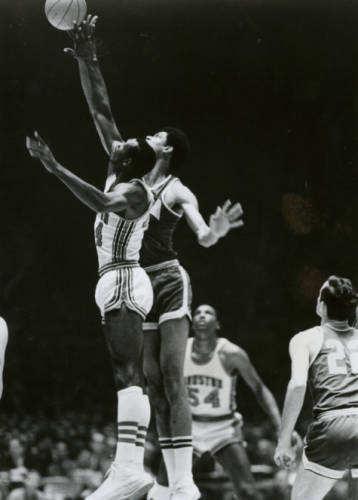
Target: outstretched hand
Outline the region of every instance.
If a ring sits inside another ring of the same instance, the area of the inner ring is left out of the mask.
[[[80,58],[90,60],[96,60],[96,46],[94,38],[95,32],[96,23],[98,19],[98,16],[92,15],[88,15],[87,18],[78,24],[74,21],[73,25],[74,25],[73,29],[67,32],[72,40],[75,48],[65,48],[64,52],[76,58]]]
[[[48,171],[52,173],[57,169],[58,164],[52,152],[48,146],[45,142],[35,130],[34,134],[34,138],[26,137],[26,146],[31,156],[40,160]]]
[[[231,229],[240,227],[244,225],[244,222],[242,221],[243,211],[240,203],[233,204],[230,200],[227,200],[222,207],[218,207],[215,213],[210,216],[210,220],[209,225],[214,234],[219,238],[225,236]]]

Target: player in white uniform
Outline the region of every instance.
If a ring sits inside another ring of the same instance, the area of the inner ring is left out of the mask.
[[[5,353],[7,345],[8,339],[8,330],[7,325],[5,321],[1,316],[0,319],[0,399],[1,399],[3,391],[3,373],[5,361]]]
[[[31,156],[38,158],[49,172],[57,176],[84,204],[97,213],[95,224],[95,235],[99,264],[100,278],[96,288],[96,302],[101,312],[104,324],[104,334],[111,358],[118,398],[118,439],[115,460],[105,481],[89,498],[93,500],[134,500],[146,493],[152,484],[152,480],[143,470],[144,443],[150,418],[150,408],[147,396],[143,394],[141,383],[141,356],[143,344],[142,322],[152,305],[153,295],[150,281],[144,270],[139,265],[139,252],[144,232],[148,225],[149,215],[152,202],[152,195],[141,180],[136,179],[152,168],[155,161],[155,154],[146,142],[135,139],[116,143],[111,155],[105,190],[103,192],[79,178],[58,163],[49,148],[36,132],[34,139],[27,137],[27,147]]]
[[[185,360],[184,373],[193,422],[193,442],[194,452],[199,456],[205,452],[210,452],[218,460],[230,477],[239,499],[262,499],[261,495],[255,487],[241,433],[242,418],[236,411],[236,377],[241,376],[253,391],[257,399],[269,418],[276,433],[280,424],[280,415],[274,396],[263,383],[252,364],[247,354],[243,349],[224,338],[218,338],[219,323],[215,309],[209,305],[201,305],[194,311],[192,328],[195,337],[188,339]],[[148,495],[149,500],[168,500],[170,496],[169,488],[165,487],[165,469],[161,468],[156,484]]]
[[[189,276],[180,264],[173,246],[173,235],[178,222],[184,216],[190,228],[195,234],[200,245],[207,247],[213,245],[233,228],[243,226],[241,204],[232,205],[229,200],[211,216],[207,225],[199,210],[197,198],[172,172],[183,164],[189,152],[188,140],[183,132],[173,127],[166,127],[153,135],[147,135],[146,140],[156,153],[156,165],[144,178],[153,193],[155,200],[150,220],[149,228],[144,237],[140,257],[140,261],[147,271],[152,283],[154,294],[153,308],[144,325],[146,332],[144,340],[144,368],[150,399],[156,413],[156,423],[161,447],[173,492],[173,500],[196,500],[200,494],[192,481],[192,443],[190,410],[187,402],[183,374],[184,353],[189,332],[191,309],[191,289]],[[105,151],[110,154],[113,142],[118,139],[119,132],[112,113],[107,90],[97,59],[94,33],[97,16],[89,16],[80,26],[75,25],[72,34],[75,49],[64,49],[78,60],[82,87],[93,119]]]

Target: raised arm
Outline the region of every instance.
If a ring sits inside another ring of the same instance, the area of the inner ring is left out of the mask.
[[[244,380],[253,392],[258,402],[269,418],[276,432],[278,433],[281,421],[280,414],[276,401],[272,393],[263,382],[258,374],[249,357],[245,351],[237,346],[235,346],[230,353],[227,354],[227,362],[231,372],[235,371],[242,376]]]
[[[182,185],[180,185],[177,195],[176,203],[181,206],[184,212],[186,220],[189,226],[196,235],[198,240],[199,244],[205,247],[209,247],[215,244],[219,239],[223,237],[232,229],[243,225],[242,217],[243,213],[240,203],[232,204],[228,200],[222,207],[218,207],[215,213],[210,216],[209,226],[205,221],[199,210],[198,202],[196,197],[189,189]]]
[[[0,400],[3,392],[3,373],[5,361],[5,353],[8,340],[8,330],[7,325],[4,319],[0,317]]]
[[[81,83],[89,108],[92,117],[103,146],[109,156],[112,151],[112,145],[114,141],[121,141],[123,140],[115,122],[111,108],[107,88],[101,72],[97,57],[95,40],[94,36],[97,17],[89,15],[85,21],[78,25],[74,24],[74,29],[69,33],[74,43],[74,49],[65,49],[66,53],[73,55],[78,61]]]
[[[48,171],[60,179],[72,192],[81,202],[97,213],[98,212],[114,212],[121,211],[137,201],[136,199],[138,195],[137,188],[131,184],[119,184],[114,191],[105,193],[84,181],[61,165],[57,162],[50,149],[41,137],[35,131],[35,138],[26,137],[26,145],[30,155],[40,160]]]
[[[289,349],[291,360],[291,377],[287,388],[282,417],[282,421],[277,449],[275,455],[276,464],[285,468],[290,468],[295,460],[295,451],[292,445],[292,435],[299,415],[303,406],[307,383],[309,364],[309,349],[301,333],[291,338]]]

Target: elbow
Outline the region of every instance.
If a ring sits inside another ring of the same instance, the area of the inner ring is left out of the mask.
[[[203,238],[198,236],[198,243],[203,247],[208,248],[212,246],[214,244],[207,238]]]
[[[109,202],[105,200],[104,200],[97,203],[96,210],[99,213],[106,213],[111,211],[111,206]]]

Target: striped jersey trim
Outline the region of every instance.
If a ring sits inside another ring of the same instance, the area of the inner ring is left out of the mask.
[[[128,289],[129,299],[131,303],[138,311],[141,315],[141,316],[146,317],[147,313],[148,312],[135,301],[133,293],[134,293],[133,276],[133,272],[131,268],[125,270],[128,274],[128,279],[129,285]]]
[[[139,263],[136,261],[114,261],[112,262],[107,264],[101,267],[100,267],[98,272],[100,277],[102,277],[105,273],[110,271],[115,270],[126,268],[134,268],[139,267]]]
[[[105,312],[111,308],[112,306],[116,304],[119,299],[120,295],[120,290],[123,277],[122,278],[122,273],[120,270],[116,275],[116,282],[112,299],[110,300],[106,306],[105,305],[104,312]]]

